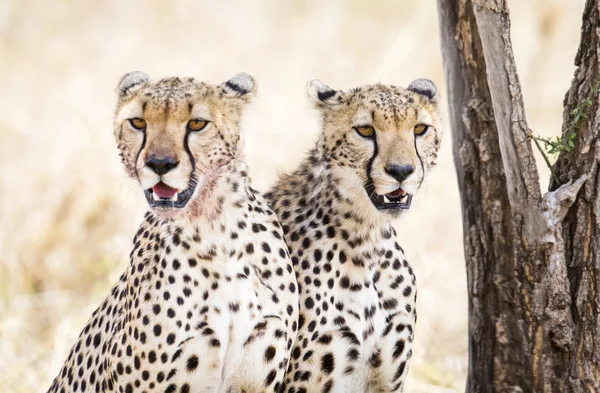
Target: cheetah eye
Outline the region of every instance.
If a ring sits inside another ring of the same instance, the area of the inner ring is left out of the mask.
[[[191,131],[197,132],[203,130],[209,122],[205,120],[196,119],[192,119],[187,123],[187,128]]]
[[[429,126],[424,124],[419,124],[415,126],[413,130],[415,135],[420,136],[424,135],[428,130],[429,128]]]
[[[361,136],[366,137],[372,137],[375,133],[373,126],[367,125],[365,126],[361,126],[355,127],[356,132],[360,134]]]
[[[147,125],[146,121],[144,119],[140,118],[133,118],[128,120],[131,126],[135,129],[139,131],[143,131],[146,129]]]

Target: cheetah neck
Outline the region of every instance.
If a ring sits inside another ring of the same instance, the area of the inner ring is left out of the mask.
[[[313,207],[318,207],[331,212],[333,216],[344,219],[339,221],[349,222],[353,231],[360,235],[377,238],[381,230],[389,230],[392,221],[386,216],[378,212],[362,194],[364,190],[362,186],[351,188],[360,181],[356,180],[349,180],[340,175],[339,169],[320,153],[318,149],[314,149],[296,172],[291,175],[297,184],[294,188],[302,191],[299,195],[306,196],[298,201],[306,200],[306,206]],[[290,186],[293,182],[285,182]]]
[[[354,259],[364,261],[373,261],[363,264],[348,264],[357,276],[371,276],[374,269],[376,258],[371,257],[381,251],[377,248],[382,240],[393,238],[395,232],[390,221],[381,215],[377,217],[365,213],[365,209],[357,206],[357,198],[342,186],[331,169],[331,165],[328,161],[318,159],[318,154],[314,151],[294,173],[283,176],[268,197],[282,223],[292,254],[308,245],[302,244],[304,235],[309,231],[317,230],[324,241],[343,240],[344,244],[338,244],[348,250],[347,256],[349,260]]]
[[[223,167],[221,173],[213,179],[207,180],[213,184],[203,184],[203,189],[198,191],[198,196],[192,201],[184,214],[170,217],[151,211],[147,212],[134,240],[137,249],[140,242],[144,243],[145,250],[144,255],[155,254],[154,259],[159,259],[178,248],[179,252],[192,254],[212,249],[219,249],[232,242],[231,234],[240,232],[239,223],[249,221],[254,215],[259,203],[255,195],[255,191],[251,188],[245,164],[231,163]],[[217,236],[224,233],[227,236]]]

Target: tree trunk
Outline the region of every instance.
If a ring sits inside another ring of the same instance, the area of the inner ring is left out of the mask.
[[[595,96],[588,120],[578,123],[575,151],[558,157],[551,191],[542,196],[532,151],[519,82],[511,46],[509,14],[505,0],[438,0],[442,45],[455,159],[461,195],[469,297],[469,375],[466,392],[600,392],[599,355],[600,275],[595,274],[600,267],[600,182],[598,170],[600,113]],[[565,103],[564,131],[572,125],[572,110],[588,98],[598,74],[598,18],[600,0],[587,0],[581,46],[576,62],[579,69]],[[585,182],[581,195],[576,195]]]
[[[592,97],[592,103],[586,112],[587,118],[576,127],[577,139],[576,147],[572,152],[560,155],[555,166],[555,176],[551,181],[550,189],[556,189],[561,184],[580,176],[587,175],[588,179],[582,188],[577,199],[562,223],[562,235],[564,242],[566,265],[570,287],[566,304],[573,319],[569,334],[572,336],[570,344],[564,351],[564,359],[561,371],[565,377],[565,383],[573,386],[565,392],[600,392],[600,179],[600,175],[598,166],[600,159],[600,108],[597,95]],[[600,81],[600,0],[588,0],[585,5],[580,46],[575,60],[576,70],[572,85],[565,98],[563,130],[568,129],[573,120],[572,114],[590,95],[591,88]]]

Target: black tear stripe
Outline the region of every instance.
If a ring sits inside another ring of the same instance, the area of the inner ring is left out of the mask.
[[[189,158],[191,163],[191,166],[190,181],[194,178],[195,168],[195,160],[193,156],[189,147],[189,143],[188,141],[191,131],[187,126],[186,128],[186,133],[184,139],[184,149],[188,155]]]
[[[136,159],[134,163],[136,174],[137,175],[139,181],[139,178],[137,162],[141,153],[145,146],[146,140],[146,133],[144,129],[143,134],[143,140],[139,150],[136,156]],[[140,132],[138,131],[137,131],[135,132]]]
[[[225,86],[241,95],[248,93],[249,92],[238,85],[229,81],[228,80],[225,84]]]
[[[330,90],[326,91],[319,91],[317,94],[317,96],[320,101],[324,101],[330,98],[336,94],[337,92],[334,90]]]
[[[138,151],[136,155],[136,159],[134,163],[136,176],[139,178],[137,162],[141,153],[145,146],[146,140],[146,130],[144,130],[143,133],[143,140],[139,150]],[[145,101],[142,105],[142,119],[144,116],[146,107],[146,103]],[[122,126],[123,128],[123,123]],[[138,132],[140,131],[135,131]]]
[[[367,174],[367,178],[368,180],[366,186],[365,184],[365,189],[369,182],[374,186],[374,184],[371,176],[372,166],[375,159],[378,153],[378,148],[377,139],[376,141],[377,133],[373,138],[369,138],[373,141],[374,145],[374,151],[372,156],[367,164],[367,169],[366,167]],[[370,200],[371,195],[367,195]]]
[[[421,183],[423,182],[425,175],[425,171],[423,162],[418,150],[417,145],[417,140],[418,136],[415,135],[414,138],[414,145],[415,151],[421,165],[422,170],[422,174]],[[420,183],[419,186],[420,188]]]

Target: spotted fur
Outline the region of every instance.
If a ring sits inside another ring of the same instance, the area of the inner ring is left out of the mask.
[[[239,121],[242,109],[253,93],[255,81],[244,73],[217,87],[191,78],[169,78],[153,82],[143,73],[125,75],[118,88],[119,97],[115,119],[115,135],[127,173],[139,181],[144,191],[160,180],[176,188],[194,187],[193,196],[184,208],[164,207],[150,209],[135,235],[129,265],[106,299],[93,314],[72,349],[62,369],[50,388],[49,392],[143,392],[188,393],[192,392],[249,393],[279,392],[297,329],[298,305],[297,285],[278,219],[259,194],[251,188],[243,156],[239,131]],[[168,157],[175,163],[169,172],[158,177],[146,165],[150,156]],[[201,117],[209,123],[202,132],[189,132],[188,120]],[[144,131],[132,129],[130,118],[145,119]]]
[[[365,86],[346,92],[334,90],[317,81],[309,83],[309,94],[315,101],[323,119],[323,129],[316,146],[300,166],[292,173],[282,176],[266,198],[281,220],[297,278],[300,295],[300,311],[298,336],[284,383],[286,393],[402,392],[411,354],[416,312],[416,283],[414,274],[395,235],[391,222],[401,211],[379,211],[371,201],[365,186],[372,182],[376,192],[384,194],[400,187],[414,194],[418,190],[429,168],[434,164],[440,138],[440,122],[437,110],[438,95],[432,82],[422,80],[411,84],[408,89],[383,85]],[[413,165],[417,168],[401,182],[386,173],[386,166],[398,164]],[[366,139],[355,130],[362,126],[373,126],[375,134]],[[414,126],[425,123],[429,128],[425,134],[415,135]]]

